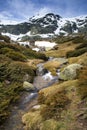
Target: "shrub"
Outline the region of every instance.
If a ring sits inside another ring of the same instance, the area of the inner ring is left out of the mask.
[[[35,73],[32,67],[30,67],[27,65],[21,62],[13,62],[10,64],[9,65],[7,69],[7,77],[10,81],[14,81],[23,82],[23,79],[26,74],[30,75],[29,76],[28,82],[29,80],[31,83],[35,75]]]
[[[80,49],[86,47],[87,49],[87,43],[84,43],[80,44],[80,45],[76,47],[76,49]]]
[[[81,55],[85,53],[86,51],[87,53],[87,48],[83,48],[81,49],[80,49],[72,51],[67,52],[66,56],[67,58],[72,57],[76,57]]]
[[[0,54],[5,54],[11,51],[13,51],[13,50],[7,47],[2,48],[0,50]]]
[[[26,56],[25,56],[19,52],[11,51],[7,53],[6,56],[7,56],[13,60],[18,61],[26,61],[27,60]]]
[[[10,43],[10,38],[9,37],[4,35],[0,35],[0,40],[4,40],[5,42]]]
[[[3,123],[3,119],[4,121],[9,115],[10,111],[10,107],[8,106],[12,105],[10,104],[16,101],[19,97],[19,91],[23,90],[22,89],[22,86],[21,88],[22,84],[20,83],[18,83],[14,82],[16,83],[11,83],[11,84],[7,86],[8,85],[4,83],[0,83],[0,123]]]
[[[8,62],[3,62],[5,63],[1,63],[0,66],[0,81],[4,81],[7,75],[6,71],[8,64]]]
[[[28,58],[30,58],[33,59],[31,58],[40,59],[47,60],[47,58],[45,54],[36,52],[30,49],[31,48],[27,48],[23,50],[23,54]]]
[[[83,43],[83,38],[85,37],[81,36],[76,36],[78,37],[74,37],[73,42],[74,43]]]
[[[8,56],[7,58],[4,54],[0,54],[0,63],[4,63],[8,62],[8,63],[12,61]]]

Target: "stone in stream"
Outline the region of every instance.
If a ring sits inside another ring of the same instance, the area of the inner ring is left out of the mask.
[[[77,74],[77,69],[78,71],[81,67],[82,69],[82,65],[78,64],[73,64],[69,65],[63,69],[64,70],[60,72],[59,79],[66,80],[71,80],[76,78]]]
[[[43,66],[43,63],[41,63],[40,65],[39,63],[36,73],[38,76],[41,76],[47,73],[48,72],[47,69],[46,70]]]
[[[35,87],[33,86],[34,85],[26,81],[24,81],[23,86],[23,88],[27,91],[34,91],[35,89]]]

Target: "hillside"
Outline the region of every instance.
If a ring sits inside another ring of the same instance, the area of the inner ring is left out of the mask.
[[[22,120],[25,125],[25,130],[73,130],[86,130],[87,128],[87,41],[81,40],[80,36],[77,41],[77,38],[76,38],[72,40],[66,41],[57,45],[53,50],[50,50],[46,52],[47,57],[48,56],[55,57],[54,59],[45,63],[44,67],[47,69],[54,75],[56,74],[58,69],[60,69],[60,72],[58,82],[50,86],[39,91],[38,102],[36,106],[37,107],[34,107],[27,113],[22,117]],[[66,57],[66,59],[63,58]]]
[[[10,113],[11,107],[20,97],[24,90],[23,87],[23,83],[28,80],[28,82],[32,83],[34,78],[36,74],[36,64],[44,60],[47,60],[46,56],[44,54],[36,52],[32,50],[27,46],[22,46],[18,44],[11,41],[9,37],[0,35],[0,125],[1,127],[1,123],[8,117]],[[29,61],[32,61],[32,64],[30,64],[31,62]]]

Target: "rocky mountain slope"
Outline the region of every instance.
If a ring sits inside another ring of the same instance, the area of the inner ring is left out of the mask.
[[[1,23],[0,24],[0,32],[3,33],[4,33],[11,36],[11,37],[16,36],[16,39],[20,37],[28,36],[28,37],[33,35],[36,36],[34,35],[39,35],[41,37],[48,37],[56,35],[64,35],[64,36],[72,34],[81,33],[87,33],[87,16],[81,16],[73,18],[63,18],[59,15],[56,15],[52,13],[48,13],[50,14],[47,14],[43,17],[34,16],[27,21],[25,22],[19,23],[21,24],[11,25],[7,23],[7,25],[5,25]]]

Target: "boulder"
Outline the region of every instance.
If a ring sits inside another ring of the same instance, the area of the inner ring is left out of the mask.
[[[33,86],[34,85],[26,81],[24,81],[23,86],[23,88],[27,91],[34,91],[35,89],[35,87]]]
[[[78,71],[81,67],[82,69],[82,65],[78,64],[73,64],[69,65],[63,69],[64,70],[60,72],[59,79],[66,80],[71,80],[76,78],[77,74],[77,69]]]
[[[64,58],[54,58],[53,61],[57,61],[61,64],[67,64],[68,63],[68,59]]]

